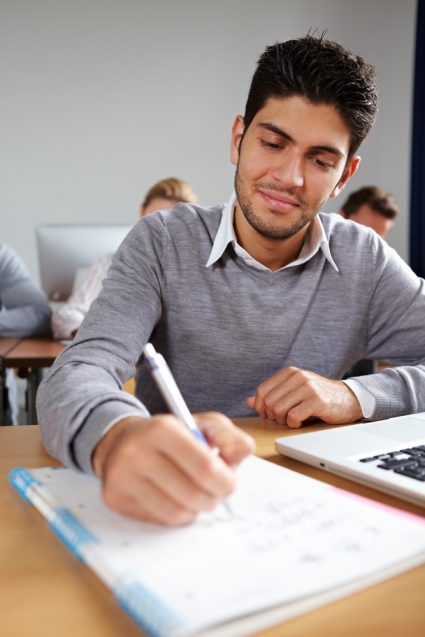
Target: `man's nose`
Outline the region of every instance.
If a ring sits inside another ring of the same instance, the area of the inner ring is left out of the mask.
[[[272,176],[286,188],[301,188],[304,184],[304,170],[303,159],[297,152],[289,150],[279,158],[272,172]]]

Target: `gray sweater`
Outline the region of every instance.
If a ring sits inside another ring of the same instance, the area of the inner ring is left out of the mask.
[[[333,215],[320,215],[338,272],[329,264],[321,250],[306,263],[276,272],[254,270],[236,255],[231,245],[214,265],[206,266],[225,206],[218,205],[208,209],[183,204],[171,212],[160,212],[142,219],[130,232],[115,256],[101,294],[93,304],[73,344],[59,357],[38,392],[38,416],[47,450],[63,462],[90,471],[92,451],[107,425],[128,414],[167,411],[144,366],[139,364],[143,346],[148,340],[165,356],[191,411],[218,410],[232,417],[255,415],[244,403],[260,383],[286,366],[293,365],[338,380],[360,358],[382,359],[400,367],[357,379],[376,399],[375,419],[425,410],[425,281],[417,278],[397,254],[371,230]],[[137,399],[122,391],[122,385],[137,367]]]
[[[37,287],[30,277],[25,266],[19,256],[8,246],[0,243],[0,338],[10,337],[39,336],[50,334],[50,316],[51,312],[46,298],[42,291]],[[8,405],[6,402],[6,424],[17,424],[18,418],[18,404],[17,389],[13,369],[5,369],[5,382],[8,394]]]

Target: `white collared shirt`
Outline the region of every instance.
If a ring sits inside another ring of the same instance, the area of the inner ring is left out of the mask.
[[[221,221],[206,266],[210,267],[220,259],[230,242],[236,253],[248,266],[261,271],[271,271],[268,267],[260,263],[249,254],[243,247],[238,244],[233,225],[235,208],[237,201],[236,195],[234,192],[223,210]],[[315,256],[321,249],[325,257],[332,267],[338,272],[338,268],[331,255],[329,243],[319,216],[316,216],[311,223],[299,255],[295,260],[279,269],[279,271],[305,263]],[[359,401],[364,418],[370,418],[375,410],[376,400],[372,394],[354,379],[348,379],[343,381],[352,391]]]
[[[261,271],[271,271],[268,267],[255,260],[243,247],[238,244],[235,233],[233,224],[235,207],[237,201],[235,193],[233,193],[224,210],[220,224],[206,267],[210,266],[218,260],[223,254],[229,243],[232,243],[234,249],[237,255],[249,266]],[[322,223],[317,215],[311,223],[301,250],[298,256],[295,260],[276,271],[278,271],[303,264],[312,258],[321,249],[328,261],[337,272],[338,269],[331,255],[329,244]]]

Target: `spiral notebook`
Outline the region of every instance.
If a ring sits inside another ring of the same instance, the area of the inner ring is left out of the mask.
[[[238,470],[238,487],[230,500],[232,512],[220,505],[214,512],[201,515],[193,525],[177,528],[165,528],[128,519],[106,508],[101,501],[100,484],[96,478],[65,469],[14,469],[8,478],[18,492],[44,516],[52,529],[68,548],[109,587],[118,601],[148,635],[159,637],[184,637],[192,635],[233,637],[248,635],[389,577],[425,561],[425,519],[383,506],[257,458],[249,457]]]

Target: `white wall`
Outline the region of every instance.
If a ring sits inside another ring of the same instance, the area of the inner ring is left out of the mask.
[[[190,180],[205,205],[227,198],[232,188],[233,171],[228,158],[230,128],[235,114],[242,111],[256,60],[265,46],[278,40],[304,35],[311,27],[327,31],[327,35],[364,56],[376,66],[382,105],[377,125],[362,149],[363,165],[345,193],[363,184],[376,183],[393,192],[401,207],[401,216],[388,241],[407,258],[411,104],[416,0],[296,0],[214,0],[72,0],[0,0],[0,189],[1,241],[10,244],[23,256],[34,276],[38,276],[34,230],[40,222],[134,222],[140,200],[145,190],[155,181],[171,174]]]

